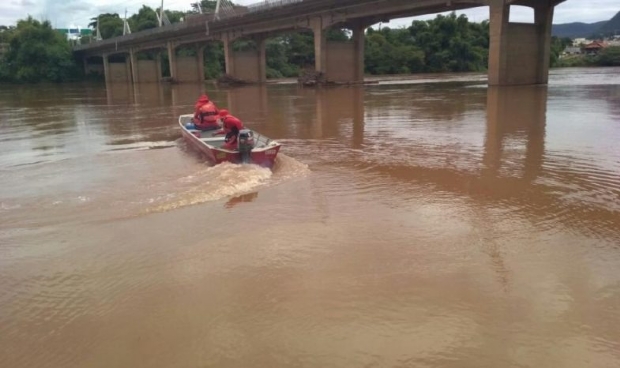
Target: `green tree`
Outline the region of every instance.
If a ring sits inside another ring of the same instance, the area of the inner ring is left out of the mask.
[[[104,13],[106,14],[101,14],[97,17],[91,18],[91,21],[88,26],[96,31],[98,22],[99,22],[99,30],[101,33],[101,37],[104,39],[120,36],[123,34],[123,21],[117,13]]]
[[[350,39],[348,32],[346,29],[328,29],[326,37],[328,41],[334,41],[341,42],[346,41]]]
[[[266,43],[266,49],[267,77],[272,78],[293,77],[299,75],[299,66],[290,63],[289,58],[289,45],[286,38],[282,37],[268,40]]]
[[[602,66],[620,66],[620,47],[608,47],[603,50],[598,57],[595,64]]]
[[[365,58],[365,68],[367,73],[374,74],[403,74],[423,71],[424,65],[424,53],[415,46],[396,40],[402,36],[402,32],[394,32],[388,28],[377,32],[370,28],[366,37]]]
[[[64,35],[52,29],[51,25],[48,21],[40,22],[29,16],[27,19],[18,21],[17,25],[10,38],[10,47],[1,64],[0,76],[4,81],[23,82],[39,82],[43,81],[58,82],[67,81],[80,75],[80,71],[73,59],[71,46]]]
[[[486,69],[488,49],[488,27],[476,26],[469,22],[465,15],[456,16],[455,11],[447,16],[439,15],[431,21],[414,21],[409,29],[410,34],[413,38],[413,44],[424,52],[425,58],[426,72],[448,72],[478,71]]]
[[[0,28],[0,43],[8,43],[13,32],[15,28],[16,27],[9,26],[5,26],[1,25]]]
[[[199,11],[198,9],[198,5],[199,3],[201,7],[203,12],[207,13],[208,12],[214,12],[216,8],[217,2],[217,0],[203,0],[199,2],[191,4],[193,12],[196,13],[200,12]]]
[[[137,13],[128,18],[128,22],[130,26],[132,32],[138,32],[143,30],[155,28],[159,26],[159,23],[154,9],[149,7],[150,6],[143,5]],[[122,22],[121,24],[121,31],[122,29]]]
[[[308,66],[314,65],[315,61],[314,54],[314,38],[313,33],[309,31],[297,32],[284,35],[283,38],[286,45],[288,62],[300,68],[304,68]]]
[[[225,73],[225,64],[224,51],[223,46],[221,42],[211,42],[206,45],[205,50],[205,54],[209,56],[205,58],[205,78],[210,79],[215,79],[221,76]]]
[[[217,0],[201,0],[200,2],[194,3],[191,4],[192,8],[192,13],[199,13],[199,11],[198,4],[199,6],[199,3],[203,13],[207,14],[208,13],[214,13],[216,9],[217,5]],[[244,6],[236,4],[232,1],[228,1],[229,4],[234,8],[241,8]]]
[[[551,38],[550,55],[550,59],[551,57],[550,65],[553,67],[560,65],[560,56],[565,49],[572,44],[572,40],[569,38],[560,38],[555,36]]]
[[[178,23],[182,21],[185,17],[186,13],[182,11],[175,11],[165,10],[166,16],[167,14],[168,20],[172,23]]]

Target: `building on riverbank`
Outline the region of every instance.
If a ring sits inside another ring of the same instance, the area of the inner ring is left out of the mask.
[[[83,36],[87,36],[92,35],[93,31],[91,29],[87,28],[82,28],[78,26],[73,26],[73,25],[66,28],[58,28],[55,30],[66,36],[68,40],[73,41],[79,41]]]
[[[569,46],[563,51],[562,56],[564,57],[576,55],[580,55],[582,54],[582,50],[581,47],[577,47],[573,46],[574,47]]]
[[[584,46],[583,47],[583,52],[587,55],[598,55],[601,51],[602,50],[609,46],[606,42],[602,41],[594,41]]]

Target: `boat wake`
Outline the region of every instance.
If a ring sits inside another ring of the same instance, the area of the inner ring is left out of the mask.
[[[310,171],[308,166],[281,153],[277,159],[273,170],[255,165],[239,165],[226,162],[199,170],[187,176],[181,177],[166,185],[169,189],[171,183],[175,189],[165,194],[149,198],[148,205],[144,213],[154,213],[170,211],[184,207],[244,195],[255,191],[261,188],[277,185],[286,181],[305,177]],[[153,192],[161,192],[161,187],[160,189]]]

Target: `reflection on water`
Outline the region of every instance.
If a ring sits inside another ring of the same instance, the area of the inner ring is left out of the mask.
[[[538,177],[542,169],[544,151],[547,99],[547,86],[528,86],[526,87],[496,88],[489,88],[487,100],[487,130],[483,162],[485,167],[484,176],[499,177],[502,166],[502,155],[505,145],[520,143],[525,145],[525,155],[523,165],[523,179],[530,182]],[[507,146],[507,150],[515,148]]]
[[[175,366],[204,367],[376,366],[483,367],[617,367],[620,363],[619,305],[620,301],[620,162],[616,143],[620,133],[620,82],[618,69],[555,70],[549,86],[488,88],[475,76],[437,78],[357,87],[302,89],[290,84],[225,89],[207,85],[89,85],[22,87],[0,90],[0,347],[0,359],[6,367]],[[204,92],[250,127],[285,144],[274,170],[227,164],[211,167],[188,149],[175,126],[177,115],[190,112],[197,96]]]

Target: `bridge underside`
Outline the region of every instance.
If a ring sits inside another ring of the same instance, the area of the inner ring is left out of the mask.
[[[483,6],[488,6],[490,14],[490,43],[488,73],[490,85],[546,84],[548,80],[551,32],[554,6],[565,0],[385,0],[344,0],[338,1],[317,0],[302,3],[296,8],[308,10],[307,16],[293,11],[276,13],[269,17],[255,17],[245,16],[235,20],[214,22],[212,27],[199,23],[179,26],[168,34],[163,29],[153,33],[157,38],[137,34],[84,46],[82,52],[87,56],[104,56],[103,68],[107,81],[131,81],[135,83],[154,82],[161,80],[162,72],[159,61],[138,60],[136,53],[150,49],[159,49],[167,51],[171,78],[179,82],[194,82],[204,80],[204,43],[215,40],[223,42],[225,51],[226,73],[234,77],[249,82],[261,83],[266,81],[266,60],[265,39],[271,35],[298,30],[310,30],[314,33],[315,69],[324,75],[327,81],[350,83],[361,83],[364,78],[364,29],[370,25],[392,19]],[[533,24],[510,23],[510,8],[515,5],[527,6],[534,8],[535,20]],[[346,42],[333,42],[326,39],[327,30],[334,27],[347,28],[352,31],[353,38]],[[242,37],[256,40],[257,47],[255,51],[235,52],[232,45],[235,40]],[[176,48],[186,43],[195,43],[197,52],[195,56],[177,56]],[[126,54],[125,63],[107,62],[109,55]]]

